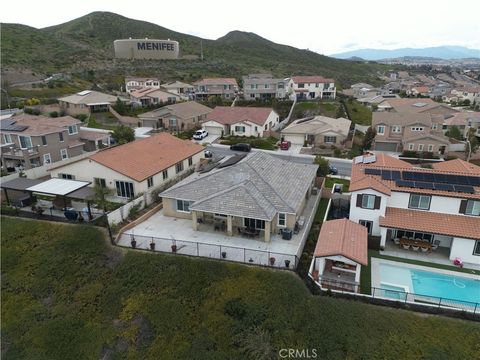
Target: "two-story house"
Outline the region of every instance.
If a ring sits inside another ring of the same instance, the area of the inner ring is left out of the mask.
[[[187,100],[189,99],[193,99],[195,91],[194,89],[195,89],[193,85],[187,83],[179,82],[181,81],[177,81],[168,83],[161,85],[161,88],[170,93],[173,93],[179,95],[183,99]]]
[[[353,163],[350,187],[351,195],[351,203],[349,219],[366,227],[370,235],[380,237],[380,245],[383,250],[395,249],[397,256],[403,240],[406,254],[410,257],[412,253],[417,252],[419,260],[428,261],[430,252],[439,262],[450,263],[457,258],[467,266],[472,263],[477,266],[480,262],[480,167],[459,159],[434,164],[433,169],[417,168],[408,163],[380,153],[376,155],[367,155],[356,158]]]
[[[216,96],[221,97],[225,99],[234,99],[238,92],[239,88],[237,82],[235,78],[206,78],[201,80],[194,83],[195,91],[195,95],[196,99],[201,100],[207,100],[211,96]]]
[[[1,136],[1,157],[2,165],[6,170],[11,172],[22,169],[28,169],[52,163],[82,154],[84,143],[79,132],[81,121],[70,116],[66,116],[54,118],[24,114],[18,114],[10,118],[1,120],[0,124]]]
[[[319,99],[328,98],[335,99],[336,95],[336,91],[335,82],[333,79],[325,78],[321,76],[292,76],[288,81],[288,90],[291,97],[295,97],[298,99]]]
[[[447,150],[449,142],[447,137],[445,137],[442,129],[444,118],[442,115],[433,115],[429,113],[407,113],[385,112],[372,112],[372,127],[376,130],[376,134],[374,142],[374,149],[378,151],[382,151],[401,152],[407,150],[422,153],[427,152],[435,154],[444,154]]]
[[[158,78],[152,77],[154,78],[136,77],[126,77],[125,80],[125,91],[129,94],[134,91],[139,90],[145,88],[155,89],[159,89],[160,87],[160,81]]]
[[[266,99],[275,98],[282,99],[286,97],[286,83],[285,79],[275,78],[270,74],[250,74],[243,77],[243,95],[245,100]]]
[[[445,115],[452,114],[458,112],[458,110],[452,108],[448,105],[436,102],[429,98],[395,98],[393,99],[386,99],[382,102],[378,104],[379,111],[386,111],[400,113],[428,113],[438,115]]]

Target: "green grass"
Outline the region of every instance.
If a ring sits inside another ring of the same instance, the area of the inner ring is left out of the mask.
[[[360,302],[311,295],[302,282],[294,273],[188,257],[132,251],[123,251],[110,247],[99,230],[90,226],[61,225],[3,217],[1,230],[2,290],[2,359],[125,359],[276,359],[280,348],[316,349],[323,359],[478,359],[478,336],[480,324],[435,316],[422,316],[402,310],[372,306]]]
[[[276,144],[279,140],[273,137],[262,138],[251,136],[252,137],[238,136],[229,136],[221,139],[220,143],[226,145],[231,145],[239,143],[246,143],[250,144],[252,148],[256,148],[266,150],[273,150],[277,149]]]
[[[340,103],[332,101],[333,102],[297,102],[293,111],[292,116],[292,120],[311,116],[320,115],[335,118],[339,117],[344,116]]]
[[[355,100],[350,99],[344,102],[344,103],[347,108],[348,115],[349,115],[352,122],[357,124],[364,125],[371,125],[372,119],[372,111]]]
[[[343,192],[348,192],[350,181],[348,180],[334,178],[330,177],[326,177],[324,186],[331,189],[335,183],[343,184]]]

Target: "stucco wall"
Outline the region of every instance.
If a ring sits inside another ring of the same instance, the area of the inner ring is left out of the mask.
[[[480,256],[473,255],[474,246],[476,242],[475,240],[460,238],[454,238],[452,244],[450,255],[450,260],[453,260],[458,257],[464,262],[468,263],[477,264],[477,266],[480,262]]]
[[[388,196],[374,190],[368,189],[352,192],[351,199],[350,215],[349,219],[359,224],[359,220],[367,220],[373,222],[372,235],[376,236],[380,236],[379,216],[385,216],[385,211],[387,204]],[[367,209],[361,208],[356,206],[357,196],[360,194],[369,194],[381,197],[380,209]]]

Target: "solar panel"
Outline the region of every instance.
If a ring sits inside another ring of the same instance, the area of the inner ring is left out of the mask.
[[[454,189],[453,185],[449,184],[439,183],[434,183],[434,186],[436,190],[449,191],[454,191]]]
[[[392,171],[392,180],[400,180],[401,178],[401,172],[399,171]]]
[[[424,181],[424,173],[417,172],[419,173],[414,173],[414,180],[417,181]]]
[[[404,171],[403,170],[402,175],[403,180],[414,180],[414,172]]]
[[[401,179],[409,181],[429,182],[438,183],[454,184],[463,185],[476,186],[480,186],[480,177],[476,176],[467,176],[444,174],[421,172],[403,171],[401,174]],[[392,179],[397,179],[393,173],[397,173],[394,171],[392,171]]]
[[[470,176],[469,178],[468,176],[469,185],[476,186],[480,186],[480,177]]]
[[[365,174],[372,175],[380,175],[382,174],[382,170],[378,169],[366,168],[365,170]]]
[[[401,180],[396,180],[396,186],[403,187],[414,187],[414,183],[413,181]]]
[[[434,174],[434,180],[435,178],[434,182],[439,183],[448,183],[447,178],[445,174]]]
[[[454,188],[456,192],[469,193],[474,193],[474,188],[472,186],[458,185],[454,185]]]
[[[391,170],[382,170],[382,179],[385,180],[391,180],[392,178]]]
[[[423,175],[424,181],[429,182],[433,182],[435,181],[434,174],[432,173],[423,173]]]
[[[236,164],[238,162],[243,159],[246,155],[247,154],[236,154],[222,163],[217,166],[217,168],[222,168]]]
[[[421,189],[434,189],[434,184],[430,182],[415,182],[415,187]]]

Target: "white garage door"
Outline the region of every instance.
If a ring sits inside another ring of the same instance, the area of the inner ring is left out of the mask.
[[[286,141],[290,141],[292,143],[290,144],[298,145],[302,145],[303,147],[304,141],[304,135],[300,134],[288,134],[290,135],[285,135],[284,137]]]
[[[375,142],[375,150],[380,151],[396,152],[397,150],[397,145],[396,143],[384,142]]]
[[[209,126],[205,126],[204,128],[208,133],[210,135],[216,135],[221,136],[223,128],[219,127]]]

